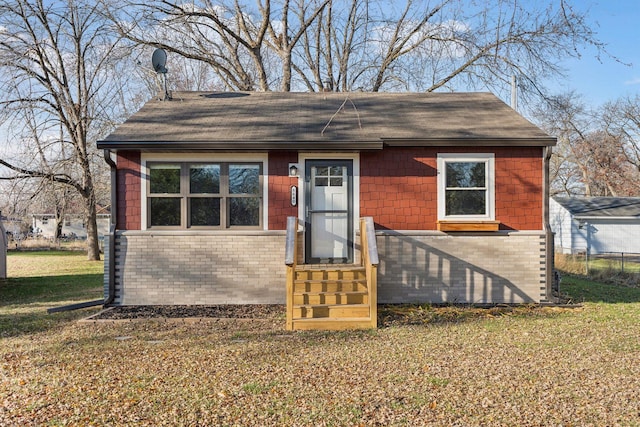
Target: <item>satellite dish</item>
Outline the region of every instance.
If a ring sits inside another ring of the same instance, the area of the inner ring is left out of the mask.
[[[162,78],[164,87],[164,96],[163,100],[170,100],[171,96],[167,88],[167,78],[166,76],[167,72],[167,68],[165,67],[167,58],[166,52],[163,49],[159,48],[153,52],[152,57],[152,64],[154,71],[159,74],[162,74]]]
[[[163,49],[159,48],[153,52],[152,59],[152,63],[154,71],[165,74],[167,73],[166,64],[167,57],[166,53]]]

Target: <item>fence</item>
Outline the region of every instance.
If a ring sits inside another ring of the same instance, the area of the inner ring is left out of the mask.
[[[595,254],[591,254],[585,251],[576,251],[571,254],[566,254],[556,253],[556,264],[559,268],[564,269],[570,272],[582,274],[589,276],[593,273],[606,271],[626,273],[640,273],[640,253],[618,252],[604,252]]]

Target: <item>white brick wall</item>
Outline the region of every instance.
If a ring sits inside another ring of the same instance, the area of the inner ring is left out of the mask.
[[[448,234],[436,232],[379,232],[377,238],[380,261],[378,272],[378,303],[414,303],[425,302],[440,303],[444,302],[467,303],[507,303],[540,302],[546,298],[545,261],[545,242],[544,233],[530,232]]]
[[[284,231],[230,232],[167,232],[128,231],[118,233],[116,256],[116,304],[132,305],[207,304],[285,304],[285,298]],[[376,236],[380,258],[378,282],[378,303],[508,303],[539,302],[545,300],[545,241],[543,232],[466,233],[447,234],[433,231],[382,231]]]
[[[115,303],[127,305],[147,304],[152,305],[187,304],[269,304],[284,303],[285,297],[284,232],[238,232],[234,233],[190,232],[146,232],[126,231],[118,234],[116,256],[116,281],[119,296]]]

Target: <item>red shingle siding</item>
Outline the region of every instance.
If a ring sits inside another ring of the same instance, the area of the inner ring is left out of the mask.
[[[431,149],[401,148],[386,148],[379,152],[365,152],[361,154],[360,191],[361,216],[372,216],[378,228],[405,230],[435,229],[437,216],[436,151]]]
[[[118,190],[117,211],[118,228],[122,230],[141,230],[141,176],[140,153],[136,152],[123,151],[118,153],[117,158]]]
[[[522,148],[517,150],[511,149],[504,149],[496,150],[495,172],[496,178],[496,219],[501,221],[501,229],[528,230],[542,230],[543,190],[543,157],[542,148]]]
[[[269,221],[268,228],[271,230],[285,230],[288,216],[298,216],[298,207],[291,206],[290,193],[290,187],[298,184],[298,179],[289,177],[288,169],[289,163],[296,163],[298,159],[297,153],[292,152],[269,153],[269,180],[268,197]],[[301,194],[298,194],[298,203],[300,200]]]
[[[360,198],[361,202],[361,216],[372,216],[378,228],[401,230],[435,230],[437,219],[437,153],[457,153],[486,152],[495,153],[496,197],[496,220],[501,221],[501,229],[528,230],[542,230],[542,148],[525,148],[517,149],[502,147],[476,149],[468,147],[450,148],[404,148],[387,148],[379,152],[366,152],[361,154]]]

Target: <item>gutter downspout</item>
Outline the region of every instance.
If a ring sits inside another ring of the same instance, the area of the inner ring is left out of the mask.
[[[554,240],[555,236],[551,229],[550,222],[549,200],[550,194],[550,161],[552,154],[552,147],[547,145],[544,149],[543,174],[544,172],[543,193],[543,220],[545,235],[545,264],[546,300],[550,302],[554,302],[553,293],[555,277],[555,268],[554,257],[555,253]]]
[[[104,149],[104,158],[106,162],[110,167],[111,177],[111,217],[108,238],[108,294],[103,303],[104,306],[111,305],[115,299],[116,294],[115,285],[115,234],[117,223],[117,166],[111,157],[111,151],[108,149]]]

